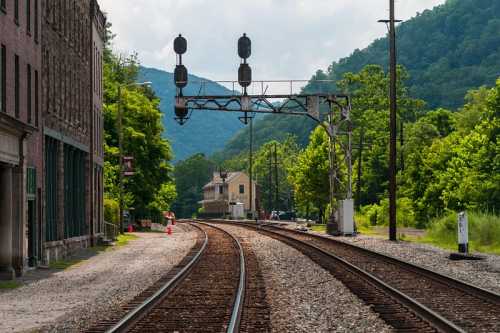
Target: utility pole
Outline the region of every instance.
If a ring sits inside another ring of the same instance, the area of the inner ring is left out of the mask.
[[[397,78],[396,65],[396,45],[395,22],[395,0],[390,0],[390,73],[390,150],[389,173],[389,238],[392,242],[397,240],[396,209],[396,194],[397,190],[396,177],[396,135],[397,130],[396,119],[397,108],[396,83]]]
[[[403,171],[405,170],[404,155],[403,149],[404,147],[404,122],[402,117],[400,115],[400,148],[401,146],[400,153],[400,170]]]
[[[280,210],[279,209],[280,205],[279,196],[279,178],[278,169],[277,150],[277,145],[275,142],[274,147],[274,160],[275,180],[275,195],[276,209]]]
[[[253,170],[252,172],[253,166],[253,119],[254,118],[250,117],[249,122],[250,130],[249,141],[249,190],[250,208],[250,212],[252,220],[254,218],[253,209],[253,180],[252,182],[253,174]]]
[[[356,206],[357,204],[358,209],[360,208],[361,204],[361,189],[362,179],[361,181],[362,173],[362,158],[364,139],[364,128],[362,127],[360,132],[360,136],[359,147],[358,146],[359,151],[358,160],[357,181]]]
[[[268,201],[269,209],[271,212],[274,208],[273,201],[272,184],[273,186],[272,175],[272,163],[273,165],[272,156],[273,158],[271,149],[270,151],[269,149],[269,170],[268,181],[269,185],[268,192]]]
[[[118,126],[119,154],[119,225],[121,235],[124,231],[123,218],[123,205],[124,207],[123,198],[123,142],[123,128],[122,99],[121,100],[122,89],[121,84],[118,87],[118,101],[117,105],[118,109],[118,116],[117,114]]]

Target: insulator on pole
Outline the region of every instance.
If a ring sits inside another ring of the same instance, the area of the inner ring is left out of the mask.
[[[187,41],[180,33],[179,36],[175,38],[174,43],[174,51],[178,54],[180,55],[184,54],[187,50]]]
[[[239,38],[238,43],[238,54],[240,58],[245,59],[249,58],[251,54],[251,42],[250,38],[247,37],[245,33],[244,33],[242,37]]]
[[[245,63],[241,64],[238,71],[238,80],[239,84],[243,87],[247,87],[251,84],[252,80],[252,73],[251,69],[249,65]]]

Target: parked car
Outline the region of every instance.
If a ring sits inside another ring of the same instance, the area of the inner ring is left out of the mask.
[[[271,220],[280,220],[279,213],[281,212],[277,211],[272,211],[269,218]]]

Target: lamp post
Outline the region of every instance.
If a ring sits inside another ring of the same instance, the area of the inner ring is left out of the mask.
[[[124,85],[118,85],[118,110],[117,121],[119,148],[119,205],[119,220],[120,232],[122,235],[124,231],[123,218],[123,199],[124,181],[123,183],[124,175],[124,167],[123,158],[124,160],[123,151],[123,119],[122,96],[122,87],[141,86],[149,86],[153,83],[149,82],[135,83],[136,82]]]
[[[397,240],[396,210],[396,194],[397,190],[396,177],[397,168],[396,164],[397,126],[396,122],[397,104],[397,92],[396,88],[397,72],[396,68],[397,64],[396,55],[396,42],[395,23],[402,21],[395,19],[395,0],[389,0],[390,10],[390,20],[379,20],[379,22],[389,24],[390,56],[390,124],[390,148],[389,171],[389,238],[392,242]]]

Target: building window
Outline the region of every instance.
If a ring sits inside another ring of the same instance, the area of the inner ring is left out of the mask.
[[[15,58],[15,83],[14,81],[15,89],[15,117],[19,119],[20,103],[20,91],[19,64],[19,57],[16,53]]]
[[[6,112],[6,47],[3,45],[1,45],[0,58],[0,112]]]
[[[34,25],[35,42],[38,43],[39,33],[39,0],[35,0],[34,5],[34,16],[35,14],[34,23],[35,27]]]
[[[27,82],[26,87],[27,87],[26,91],[27,103],[27,119],[28,123],[32,123],[32,100],[31,85],[32,81],[31,72],[31,66],[29,63],[27,66]]]
[[[15,0],[14,3],[14,20],[17,25],[19,25],[19,0]]]
[[[39,74],[37,70],[35,70],[35,126],[38,127],[39,125]]]
[[[240,184],[239,187],[239,192],[240,194],[244,194],[245,192],[245,186],[242,184]]]
[[[31,34],[31,0],[26,0],[26,17],[27,33],[30,34]]]

